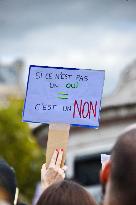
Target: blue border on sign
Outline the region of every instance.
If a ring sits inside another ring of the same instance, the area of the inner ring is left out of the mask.
[[[29,67],[28,79],[27,82],[26,93],[25,98],[24,105],[22,113],[23,118],[24,117],[24,113],[26,105],[26,101],[28,90],[28,86],[30,77],[30,73],[31,67],[48,68],[56,69],[75,70],[80,70],[83,68],[71,68],[63,67],[47,66],[31,65]],[[79,124],[69,124],[72,126],[81,127],[88,128],[92,128],[96,129],[99,128],[100,120],[100,115],[99,113],[98,126],[81,125]],[[37,123],[46,124],[50,124],[46,122],[40,123],[42,122],[36,122],[27,120],[26,122],[26,120],[22,120],[22,122]],[[96,71],[100,71],[104,72],[104,75],[105,73],[105,70],[100,70],[86,69],[82,69],[85,70],[92,70],[98,72]],[[103,90],[102,88],[101,99],[102,97]],[[100,114],[101,109],[101,105],[99,111]],[[105,80],[105,75],[104,76],[104,80]],[[103,83],[103,88],[104,86],[104,82]],[[62,123],[64,122],[60,122],[58,123]]]
[[[100,127],[98,126],[92,126],[86,125],[74,124],[70,124],[71,126],[78,127],[88,128],[92,128],[96,129]],[[57,122],[47,122],[49,123],[45,122],[41,123],[42,122],[36,122],[27,120],[23,120],[23,122],[33,123],[37,124],[35,123],[42,124],[47,124],[47,125],[51,123],[55,123]],[[67,124],[69,123],[59,122],[58,123],[62,123]]]
[[[24,106],[22,114],[24,118],[24,113],[26,105],[26,100],[28,91],[28,87],[30,75],[31,64],[29,67],[28,77],[27,81],[26,92]],[[23,121],[23,120],[22,119],[22,121]]]
[[[101,69],[101,70],[90,69],[78,68],[73,68],[63,67],[49,66],[44,66],[34,65],[30,65],[29,69],[31,67],[35,67],[48,68],[59,69],[72,70],[93,70],[94,72],[97,71],[95,72],[100,71],[104,72],[106,71]]]

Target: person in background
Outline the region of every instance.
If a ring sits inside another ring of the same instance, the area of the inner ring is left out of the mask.
[[[114,147],[113,148],[111,155],[111,160],[107,163],[102,171],[101,175],[101,179],[107,179],[106,190],[104,200],[104,205],[135,205],[136,203],[136,125],[134,125],[122,134],[117,141]]]
[[[45,190],[41,196],[37,203],[37,205],[96,205],[95,201],[94,200],[91,196],[83,187],[76,183],[71,181],[63,180],[59,182],[54,184],[53,184],[46,189]]]
[[[13,169],[13,168],[10,167],[6,162],[7,161],[1,160],[0,161],[0,205],[16,204],[14,203],[15,197],[17,184],[16,179],[15,173]]]

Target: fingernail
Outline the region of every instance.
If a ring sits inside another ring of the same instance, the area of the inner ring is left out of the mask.
[[[58,152],[59,152],[57,148],[56,150]]]
[[[64,150],[62,147],[61,151],[63,152]]]

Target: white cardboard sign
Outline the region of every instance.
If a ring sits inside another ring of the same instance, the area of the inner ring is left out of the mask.
[[[79,126],[99,127],[99,122],[101,103],[102,94],[104,82],[105,74],[105,70],[91,70],[56,67],[41,66],[37,66],[31,65],[29,69],[29,73],[27,86],[26,97],[24,106],[23,117],[23,121],[29,122],[46,123],[64,123]]]

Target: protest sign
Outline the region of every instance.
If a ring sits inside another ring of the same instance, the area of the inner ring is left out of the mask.
[[[49,128],[47,148],[46,157],[46,163],[48,168],[50,160],[55,149],[63,148],[64,152],[64,156],[62,162],[63,166],[66,155],[66,150],[68,141],[70,125],[81,126],[85,126],[95,128],[99,126],[99,114],[101,106],[101,100],[103,88],[105,73],[103,70],[88,70],[68,68],[63,68],[43,66],[37,66],[31,65],[29,69],[29,73],[27,86],[26,97],[24,106],[23,117],[23,121],[27,122],[31,122],[46,123],[50,124]]]
[[[65,68],[61,68],[42,66],[30,66],[26,97],[24,108],[23,117],[23,121],[29,122],[48,123],[48,124],[57,122],[62,123],[80,126],[99,127],[99,113],[101,106],[101,100],[104,81],[104,77],[105,73],[103,70],[98,71],[98,70],[71,69]]]

